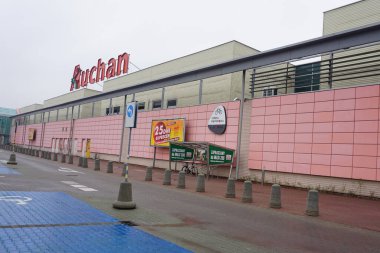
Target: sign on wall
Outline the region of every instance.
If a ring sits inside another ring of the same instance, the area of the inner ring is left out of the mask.
[[[162,120],[152,120],[151,130],[150,145],[152,146],[169,147],[169,141],[183,142],[185,137],[185,119],[166,119]]]
[[[226,116],[226,112],[224,106],[221,105],[217,107],[216,108],[213,112],[208,122],[208,126],[209,130],[216,134],[222,134],[225,132],[227,123]]]
[[[171,143],[170,146],[170,157],[171,161],[180,161],[193,160],[194,156],[194,149],[187,147]]]
[[[128,128],[134,128],[136,127],[137,113],[137,102],[129,102],[131,103],[127,103],[126,108],[125,123],[125,127]]]
[[[83,87],[87,87],[88,84],[93,84],[102,81],[106,78],[107,79],[112,78],[119,75],[123,73],[124,74],[128,72],[129,62],[129,54],[125,53],[119,55],[117,59],[113,58],[109,59],[107,63],[103,62],[101,58],[98,61],[96,66],[94,66],[90,69],[85,70],[85,71],[81,69],[80,65],[75,66],[73,74],[71,81],[70,91]]]
[[[234,152],[233,150],[228,149],[217,146],[210,144],[209,147],[209,164],[212,165],[230,164],[233,162]]]
[[[32,128],[29,128],[28,133],[28,140],[30,141],[34,141],[36,137],[36,129]]]

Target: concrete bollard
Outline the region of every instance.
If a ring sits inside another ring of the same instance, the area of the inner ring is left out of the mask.
[[[88,160],[85,156],[82,160],[82,167],[84,168],[88,168]]]
[[[252,182],[249,180],[248,180],[244,182],[243,187],[243,191],[242,202],[245,203],[252,203]]]
[[[273,184],[272,187],[271,195],[270,206],[272,208],[281,208],[281,189],[280,185],[276,184]]]
[[[67,155],[63,154],[61,156],[61,163],[65,163],[66,161],[66,156]]]
[[[136,208],[136,204],[133,202],[132,195],[132,186],[130,182],[125,181],[120,184],[119,192],[117,201],[113,203],[113,208],[118,209],[132,209]]]
[[[79,167],[82,167],[83,162],[83,158],[81,157],[79,157],[78,164]]]
[[[317,190],[309,190],[307,198],[307,202],[306,213],[308,216],[319,216],[319,194]]]
[[[235,180],[230,178],[227,181],[227,190],[225,194],[225,197],[228,198],[234,198],[236,197],[235,190]]]
[[[57,153],[54,153],[53,156],[53,161],[58,161],[58,157]]]
[[[95,159],[95,165],[94,169],[95,171],[99,171],[100,169],[100,160],[99,159]]]
[[[198,174],[197,178],[196,187],[196,192],[205,192],[205,175],[203,174]]]
[[[108,161],[107,168],[107,173],[113,173],[113,162],[112,161]]]
[[[186,173],[184,171],[180,171],[178,175],[178,179],[177,188],[184,189],[185,187],[185,183]]]
[[[153,167],[149,166],[146,168],[145,182],[146,181],[152,181],[152,179]]]
[[[69,159],[68,164],[73,164],[73,155],[69,155]]]
[[[9,161],[8,159],[7,164],[13,165],[17,165],[16,158],[16,156],[13,152],[10,156]]]
[[[171,170],[167,169],[166,169],[164,173],[163,185],[171,185]]]

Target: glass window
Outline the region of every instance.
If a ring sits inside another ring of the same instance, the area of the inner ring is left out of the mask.
[[[113,114],[120,114],[120,106],[115,106],[117,107],[113,107]]]
[[[82,104],[80,107],[80,118],[87,118],[92,117],[93,103],[88,103],[86,104]]]
[[[156,100],[152,102],[154,103],[153,104],[152,108],[155,109],[161,109],[162,108],[161,105],[162,105],[161,100]]]
[[[140,111],[145,110],[145,102],[138,102],[137,107],[138,110]]]
[[[167,100],[167,108],[172,108],[176,107],[177,103],[177,99],[169,99],[171,100]]]
[[[320,62],[317,62],[313,63],[296,66],[295,73],[295,92],[303,92],[310,91],[319,90],[320,84]]]
[[[119,96],[121,97],[112,98],[112,104],[113,110],[113,114],[123,114],[124,112],[124,96]]]
[[[135,94],[135,101],[140,102],[145,102],[145,110],[147,111],[153,108],[153,101],[157,101],[162,99],[162,89],[160,88],[161,89],[156,89],[148,91],[140,92]]]

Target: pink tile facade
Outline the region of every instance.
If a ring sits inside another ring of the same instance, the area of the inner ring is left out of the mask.
[[[115,155],[119,155],[121,142],[123,123],[123,115],[116,115],[114,116],[108,116],[75,120],[74,134],[73,138],[78,140],[77,144],[77,148],[82,145],[81,140],[84,139],[91,139],[91,153],[97,153]]]
[[[77,140],[77,150],[79,150],[83,139],[91,139],[91,152],[112,155],[119,155],[121,142],[123,122],[123,115],[116,115],[114,116],[108,116],[93,118],[75,120],[73,138]],[[66,140],[70,138],[70,129],[71,121],[59,121],[55,122],[45,123],[45,128],[42,147],[48,149],[52,148],[53,143],[53,139],[61,139]],[[23,140],[24,126],[18,127],[15,137],[15,143],[19,145],[31,145],[39,148],[41,139],[42,124],[34,124],[32,125],[27,125],[23,144]],[[36,141],[29,143],[27,138],[29,128],[33,128],[37,129]],[[13,142],[14,134],[14,128],[13,127],[11,136]]]
[[[290,95],[257,99],[252,100],[249,168],[294,173],[366,180],[380,181],[380,144],[379,123],[380,115],[379,106],[380,100],[379,85],[368,86]]]
[[[237,144],[237,138],[239,118],[239,110],[240,106],[239,102],[228,102],[226,103],[222,103],[196,106],[180,108],[159,110],[155,111],[143,112],[138,112],[137,128],[133,129],[131,141],[131,156],[145,158],[153,158],[154,152],[154,148],[150,146],[150,139],[151,123],[153,119],[185,118],[186,125],[185,134],[185,141],[204,141],[231,148],[236,150]],[[213,111],[218,105],[222,105],[226,108],[227,122],[226,132],[222,135],[217,135],[211,132],[207,127],[208,121]],[[168,160],[169,154],[169,148],[157,148],[156,157],[157,159]]]

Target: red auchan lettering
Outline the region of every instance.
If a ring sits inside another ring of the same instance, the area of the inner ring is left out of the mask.
[[[102,81],[106,78],[107,79],[117,76],[123,73],[124,74],[128,72],[129,62],[129,54],[125,53],[119,55],[117,61],[113,58],[109,59],[107,65],[103,62],[101,58],[98,61],[97,66],[93,66],[92,68],[85,70],[86,71],[81,70],[80,65],[75,66],[73,76],[71,80],[71,84],[70,91],[73,91],[74,89],[78,89],[82,87],[87,87],[88,83],[93,84]]]

